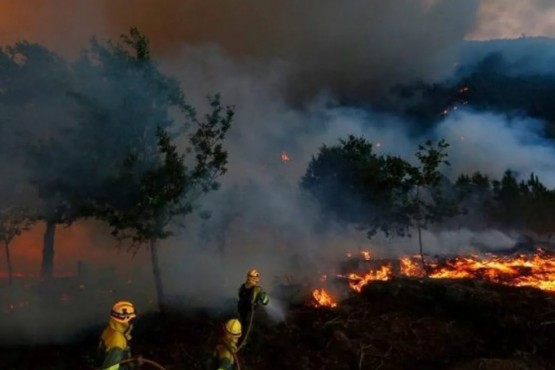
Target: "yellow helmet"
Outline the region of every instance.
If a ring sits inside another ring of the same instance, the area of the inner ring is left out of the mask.
[[[132,303],[127,301],[120,301],[115,303],[111,310],[110,315],[113,320],[117,322],[124,323],[129,323],[132,319],[136,317],[136,312],[134,307]]]
[[[242,327],[240,321],[237,319],[229,319],[224,325],[224,332],[228,334],[235,337],[240,337],[242,333]]]
[[[260,276],[259,272],[255,269],[252,269],[248,271],[247,276],[247,281],[249,281],[255,284],[257,284],[260,280]]]
[[[256,269],[252,269],[248,271],[247,276],[248,277],[259,277],[259,273]]]

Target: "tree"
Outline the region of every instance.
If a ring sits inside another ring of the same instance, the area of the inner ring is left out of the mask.
[[[313,157],[301,182],[300,186],[317,200],[327,214],[333,215],[345,222],[355,224],[361,229],[366,230],[369,237],[373,236],[379,229],[388,235],[392,232],[402,233],[402,228],[399,222],[402,216],[394,205],[398,192],[402,192],[410,165],[400,157],[386,156],[379,156],[373,152],[372,144],[363,138],[357,138],[351,135],[346,140],[341,139],[339,145],[321,147],[317,156]]]
[[[10,244],[14,238],[20,235],[24,231],[28,230],[34,221],[28,208],[20,206],[15,206],[11,207],[5,207],[0,210],[0,239],[4,245],[5,249],[7,269],[8,273],[9,283],[11,286],[13,279],[13,270],[11,262],[10,249]]]
[[[521,188],[524,192],[525,203],[525,208],[523,209],[524,221],[527,230],[537,235],[546,235],[550,239],[555,230],[555,215],[553,211],[555,204],[555,190],[550,190],[532,173],[528,181],[521,183]]]
[[[195,111],[184,102],[183,94],[176,83],[159,72],[149,56],[148,39],[135,29],[131,29],[130,35],[121,37],[125,45],[111,43],[107,46],[96,44],[95,49],[106,71],[100,70],[119,82],[126,76],[140,76],[141,83],[133,86],[124,86],[127,97],[138,98],[138,105],[128,105],[128,99],[123,100],[123,106],[105,106],[96,101],[87,101],[91,109],[111,118],[115,124],[121,119],[133,126],[120,128],[124,130],[130,129],[131,133],[125,143],[126,157],[119,162],[112,175],[105,178],[102,192],[97,193],[89,210],[93,216],[105,221],[111,226],[113,235],[122,240],[132,240],[135,250],[145,244],[149,246],[160,311],[165,312],[165,298],[159,262],[159,241],[172,235],[173,222],[179,217],[191,213],[201,195],[218,188],[217,178],[226,172],[227,154],[222,144],[234,114],[232,107],[222,107],[219,95],[209,98],[211,112],[202,120],[198,119]],[[189,147],[181,154],[169,133],[173,121],[168,112],[172,107],[178,108],[194,131],[188,138]],[[150,86],[151,90],[144,91],[144,84]],[[112,109],[116,109],[115,116],[108,114]],[[130,122],[128,116],[134,117]]]
[[[446,196],[441,183],[443,177],[439,170],[439,166],[443,164],[450,165],[446,159],[448,155],[446,151],[449,145],[445,140],[441,140],[436,144],[429,140],[424,145],[420,145],[416,155],[420,165],[410,168],[410,176],[407,181],[411,188],[410,192],[399,194],[402,198],[400,203],[402,211],[406,216],[406,224],[407,228],[416,228],[418,233],[419,251],[423,268],[426,271],[422,239],[422,229],[427,229],[430,224],[438,223],[457,214],[458,210],[457,202],[451,197]]]
[[[491,211],[491,216],[497,223],[500,226],[507,229],[520,229],[524,226],[523,207],[527,204],[524,195],[524,184],[519,183],[513,171],[507,170],[501,179],[493,181],[493,191],[495,203]]]
[[[480,229],[487,228],[492,221],[490,215],[492,207],[494,202],[492,188],[492,182],[488,176],[479,172],[475,172],[471,175],[462,174],[458,177],[455,184],[455,190],[458,200],[460,213],[465,216],[463,222],[466,227],[470,227],[474,229]]]
[[[3,138],[8,138],[2,146],[3,152],[8,152],[10,158],[17,158],[24,154],[26,159],[23,163],[18,162],[20,167],[25,167],[25,172],[20,169],[10,172],[10,179],[16,174],[25,174],[17,186],[20,187],[29,182],[34,185],[35,193],[39,198],[34,206],[37,210],[37,216],[46,223],[41,274],[44,278],[52,275],[54,252],[54,238],[56,224],[66,222],[71,219],[67,197],[65,170],[72,157],[64,136],[73,122],[71,115],[71,98],[66,93],[72,89],[73,80],[70,69],[66,62],[59,56],[40,45],[26,42],[19,42],[14,45],[0,50],[0,108],[2,112],[0,123]]]

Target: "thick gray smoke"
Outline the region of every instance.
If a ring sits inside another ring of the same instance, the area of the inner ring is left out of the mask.
[[[411,238],[389,240],[379,237],[371,242],[365,239],[364,234],[337,225],[323,234],[317,228],[320,211],[317,206],[306,199],[298,192],[299,180],[311,158],[322,144],[332,145],[338,142],[338,138],[352,134],[369,139],[380,153],[400,155],[413,161],[417,145],[427,138],[445,138],[451,145],[449,152],[452,166],[442,169],[454,181],[459,174],[478,170],[498,179],[506,169],[513,169],[524,180],[533,171],[549,186],[555,186],[552,165],[555,161],[555,153],[542,136],[542,122],[521,118],[510,118],[500,113],[482,113],[461,109],[448,113],[428,137],[411,137],[408,128],[413,124],[397,117],[363,108],[341,106],[328,94],[322,94],[310,102],[305,109],[296,109],[287,104],[284,95],[280,93],[280,69],[270,65],[254,65],[245,67],[217,48],[190,47],[186,51],[181,67],[175,63],[170,66],[180,78],[192,101],[201,103],[204,97],[193,88],[202,84],[209,91],[218,90],[238,107],[237,125],[232,128],[226,146],[230,154],[229,172],[224,179],[223,188],[204,203],[204,207],[212,211],[212,218],[201,222],[205,229],[198,235],[208,234],[208,249],[200,254],[188,253],[186,274],[192,279],[195,275],[195,265],[209,266],[210,277],[204,277],[201,284],[215,287],[228,276],[233,276],[233,281],[240,281],[248,268],[254,266],[263,270],[266,284],[272,277],[292,273],[300,280],[317,278],[316,272],[323,271],[346,252],[370,248],[383,254],[413,253],[417,242]],[[515,245],[515,237],[496,230],[486,230],[476,233],[464,229],[457,231],[437,231],[423,235],[429,253],[454,253],[472,250],[484,245],[491,248],[507,248]],[[226,283],[224,290],[232,297],[235,293],[235,285]],[[291,161],[282,162],[279,155],[286,151]],[[197,240],[183,243],[190,245],[200,245]],[[189,234],[183,236],[185,241],[194,234]]]
[[[450,69],[455,60],[454,46],[473,30],[478,6],[478,0],[431,1],[427,0],[368,1],[350,0],[339,2],[332,0],[268,0],[263,3],[253,0],[224,1],[214,0],[128,0],[79,3],[66,0],[57,0],[55,5],[45,5],[39,0],[20,4],[5,0],[0,2],[0,7],[6,16],[2,41],[30,38],[75,55],[89,36],[95,34],[101,37],[125,32],[130,26],[137,26],[151,37],[156,53],[171,57],[180,52],[184,44],[204,45],[211,44],[218,45],[238,58],[251,57],[265,61],[280,60],[289,67],[292,76],[287,80],[290,90],[298,96],[312,96],[322,89],[329,89],[346,97],[376,96],[393,84],[408,80],[437,78]]]
[[[349,251],[371,249],[384,255],[417,251],[415,239],[367,240],[364,234],[339,224],[328,225],[324,233],[319,226],[321,209],[298,191],[298,182],[311,158],[322,144],[332,145],[349,134],[367,137],[380,152],[411,158],[423,138],[409,135],[412,123],[391,114],[379,113],[366,108],[340,105],[338,97],[378,96],[394,83],[439,79],[452,69],[460,42],[474,26],[477,1],[315,1],[258,2],[164,1],[152,8],[152,1],[107,1],[105,8],[86,9],[93,16],[78,15],[60,24],[70,25],[83,18],[93,34],[120,33],[135,24],[151,37],[156,55],[162,56],[162,66],[180,80],[189,102],[203,110],[206,94],[221,92],[225,103],[236,105],[236,119],[225,145],[229,152],[229,171],[222,180],[222,189],[201,201],[202,211],[211,213],[210,219],[199,218],[199,212],[185,220],[187,228],[161,245],[161,261],[169,295],[188,307],[232,305],[247,270],[255,266],[262,272],[262,284],[269,290],[283,281],[315,281]],[[541,122],[511,120],[503,115],[464,111],[448,115],[431,135],[451,142],[449,177],[471,170],[480,170],[496,177],[509,167],[527,177],[532,170],[551,186],[555,184],[551,174],[555,156],[538,131]],[[142,249],[134,259],[123,252],[116,252],[110,239],[101,238],[83,251],[85,262],[89,262],[93,281],[87,282],[78,304],[86,308],[63,317],[39,306],[0,325],[0,338],[9,331],[20,331],[24,340],[49,341],[47,333],[57,330],[59,340],[89,325],[102,323],[111,301],[122,297],[136,300],[143,313],[153,307],[153,288],[147,251]],[[478,244],[498,248],[513,246],[514,238],[494,229],[476,233],[462,230],[424,233],[425,246],[433,253],[465,251]],[[57,116],[69,118],[63,105],[47,108],[46,122]],[[62,39],[43,33],[43,40],[61,48],[67,46]],[[291,104],[291,91],[304,97],[303,104]],[[109,262],[86,256],[101,249]],[[49,24],[50,12],[39,12],[40,24]],[[118,274],[110,269],[123,269],[130,264],[133,270]],[[6,8],[15,9],[17,5],[2,3]],[[284,151],[290,160],[282,161]],[[74,33],[70,41],[78,44]]]
[[[262,4],[253,0],[226,2],[215,0],[201,1],[166,1],[146,10],[150,0],[110,2],[104,7],[115,28],[130,24],[136,24],[152,36],[154,41],[159,41],[163,53],[172,54],[184,44],[216,44],[236,57],[251,57],[263,60],[282,60],[290,69],[291,75],[287,82],[292,91],[303,96],[312,96],[319,91],[327,89],[347,97],[376,96],[395,83],[408,80],[437,78],[450,69],[455,57],[452,47],[462,40],[473,27],[478,3],[474,0],[430,1],[423,0],[377,1],[348,0],[339,3],[333,0],[285,1],[266,1]],[[137,12],[129,13],[129,7],[139,8]]]

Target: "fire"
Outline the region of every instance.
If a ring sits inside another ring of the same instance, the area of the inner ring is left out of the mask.
[[[337,306],[337,303],[335,301],[328,292],[323,289],[315,289],[312,293],[314,300],[315,298],[316,304],[315,302],[315,307],[332,307],[332,308]]]
[[[427,261],[426,268],[428,272],[427,277],[433,279],[480,279],[495,283],[520,287],[531,287],[555,293],[555,252],[549,252],[543,249],[538,249],[533,255],[499,256],[492,255],[480,256],[475,255],[454,257],[446,260],[435,259]],[[351,273],[337,276],[348,279],[349,288],[357,292],[361,292],[363,287],[373,281],[386,281],[391,279],[395,276],[416,277],[426,277],[419,256],[406,256],[394,261],[386,261],[372,260],[379,263],[376,267],[365,273]],[[316,307],[326,305],[320,303],[331,297],[323,290],[314,290],[313,295],[317,302]],[[370,252],[361,252],[364,260],[370,260]],[[394,264],[399,269],[393,269]]]
[[[410,257],[404,257],[400,259],[400,274],[404,276],[417,276],[422,275],[422,267],[421,263],[415,261],[415,259]]]
[[[483,258],[476,256],[454,258],[442,266],[432,266],[432,272],[429,277],[434,278],[481,278],[493,282],[516,286],[527,286],[549,291],[555,292],[555,255],[539,248],[531,258],[525,255],[519,255],[515,257],[508,257],[490,256]]]
[[[378,270],[374,271],[370,271],[363,276],[353,273],[346,276],[349,280],[349,285],[354,291],[360,292],[363,286],[367,285],[370,281],[383,280],[381,281],[389,280],[392,276],[392,268],[390,264],[382,265]]]
[[[281,154],[281,161],[284,162],[290,161],[290,158],[287,152],[283,151]]]
[[[364,259],[368,261],[369,260],[371,259],[371,255],[369,251],[362,251],[361,253]]]

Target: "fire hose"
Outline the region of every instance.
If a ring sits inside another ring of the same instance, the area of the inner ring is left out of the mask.
[[[136,362],[140,364],[141,366],[144,362],[144,364],[148,364],[160,370],[166,370],[165,368],[156,362],[152,360],[146,359],[142,357],[133,357],[135,358],[126,359],[121,361],[116,365],[122,365],[128,363]],[[104,370],[100,368],[96,370]]]
[[[246,343],[247,339],[251,329],[253,321],[255,309],[253,304],[251,308],[250,314],[249,317],[249,323],[243,340],[242,341],[240,346],[238,347],[237,352],[243,348]]]

